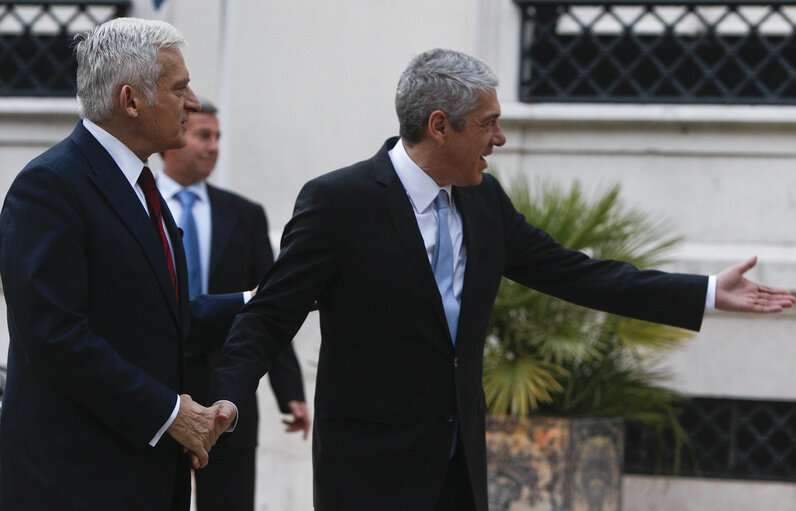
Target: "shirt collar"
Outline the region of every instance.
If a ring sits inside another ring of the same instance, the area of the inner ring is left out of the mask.
[[[159,190],[163,196],[168,199],[175,198],[176,194],[185,188],[195,193],[201,203],[209,200],[206,184],[204,180],[199,181],[188,186],[184,187],[163,172],[162,171],[158,173],[157,184]]]
[[[132,187],[135,187],[142,170],[144,166],[148,166],[147,161],[142,161],[122,142],[99,126],[88,119],[82,120],[84,126],[97,140],[113,159],[124,175]]]
[[[416,212],[421,213],[427,210],[432,204],[441,190],[445,189],[451,198],[452,185],[441,187],[413,161],[406,151],[401,138],[388,153],[396,172],[410,199]],[[455,213],[455,207],[452,200],[450,200],[450,207]]]

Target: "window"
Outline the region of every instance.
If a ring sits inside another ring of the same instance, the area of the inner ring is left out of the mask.
[[[132,2],[128,0],[80,1],[21,1],[0,3],[0,96],[54,96],[73,97],[76,93],[76,62],[72,48],[74,35],[92,28],[110,19],[123,16]]]
[[[796,402],[695,398],[685,403],[680,411],[679,420],[689,440],[683,451],[683,465],[679,475],[692,476],[796,482]],[[625,449],[625,472],[635,474],[672,474],[673,444],[670,438],[662,438],[653,429],[637,424],[628,424]]]
[[[793,37],[796,20],[796,1],[769,3],[748,0],[739,2],[700,0],[690,1],[547,1],[515,0],[522,10],[520,89],[520,100],[530,102],[720,103],[729,104],[796,104],[796,42]]]

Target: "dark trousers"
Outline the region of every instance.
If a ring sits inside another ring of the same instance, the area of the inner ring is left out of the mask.
[[[223,445],[218,445],[210,451],[210,461],[206,467],[195,471],[196,495],[197,511],[253,511],[255,506],[255,448],[233,449],[227,448]]]
[[[171,507],[171,511],[189,511],[190,507],[191,490],[190,467],[187,455],[182,455],[176,469],[174,492]]]
[[[440,497],[433,511],[475,511],[476,509],[468,471],[466,457],[460,441],[453,456],[449,462],[447,472]]]

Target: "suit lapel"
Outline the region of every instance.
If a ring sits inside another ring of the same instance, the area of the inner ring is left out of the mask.
[[[373,159],[376,181],[382,188],[382,195],[383,203],[403,244],[411,264],[414,269],[421,284],[430,297],[435,309],[435,313],[447,332],[448,328],[441,297],[427,255],[424,242],[417,223],[413,208],[404,188],[394,169],[387,153],[395,144],[398,138],[390,138]],[[452,348],[452,343],[448,341],[448,347]]]
[[[98,189],[102,193],[141,246],[167,300],[175,320],[180,321],[176,299],[160,239],[141,203],[125,177],[113,159],[101,145],[83,126],[81,121],[70,136],[86,158],[93,170],[88,176]],[[174,233],[170,232],[174,253],[182,254],[182,245],[175,228]],[[184,287],[185,277],[178,279],[180,289]],[[168,208],[162,200],[161,210],[168,213]],[[184,268],[184,254],[182,264],[177,259],[177,268]]]
[[[207,185],[207,188],[211,211],[211,241],[209,269],[209,280],[212,280],[218,265],[225,250],[231,240],[232,235],[238,214],[237,209],[226,203],[223,195],[218,193],[214,187]]]
[[[480,225],[477,211],[479,207],[477,195],[473,191],[473,187],[467,188],[453,187],[453,194],[456,206],[462,217],[463,229],[463,243],[466,248],[466,262],[461,299],[458,332],[463,333],[472,329],[468,322],[470,317],[478,317],[470,312],[472,310],[478,310],[476,304],[479,296],[478,291],[483,289],[478,282],[480,275],[479,264],[483,251],[483,246],[489,236],[488,227]],[[460,339],[465,337],[461,334]]]

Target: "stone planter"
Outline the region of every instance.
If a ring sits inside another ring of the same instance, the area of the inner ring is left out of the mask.
[[[592,418],[563,418],[541,417],[530,419],[512,419],[487,416],[487,444],[489,511],[620,511],[621,482],[623,467],[624,431],[623,421],[616,419]]]

